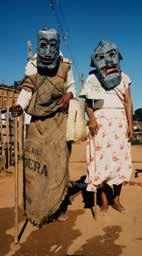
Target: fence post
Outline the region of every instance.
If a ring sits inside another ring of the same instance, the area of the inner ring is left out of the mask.
[[[6,136],[7,150],[7,168],[9,172],[10,162],[10,124],[9,120],[10,116],[9,118],[10,111],[9,113],[9,107],[7,107],[6,110]]]
[[[5,159],[5,155],[4,142],[4,138],[3,125],[2,112],[0,109],[0,133],[1,137],[0,135],[1,150],[1,156],[0,154],[1,162],[1,168],[4,172],[5,168],[6,160]]]

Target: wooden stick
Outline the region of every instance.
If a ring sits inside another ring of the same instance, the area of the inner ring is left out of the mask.
[[[23,193],[22,203],[24,211],[25,211],[25,177],[24,162],[24,150],[25,134],[25,127],[24,120],[25,122],[24,115],[24,114],[20,116],[19,119],[19,132],[20,130],[19,135],[19,147],[20,163],[20,170],[22,171],[23,185],[23,189],[22,187]],[[20,241],[20,238],[19,239]]]
[[[14,139],[14,145],[15,161],[15,242],[17,245],[18,241],[18,149],[17,142],[18,136],[17,121],[17,117],[14,117],[14,136],[15,134]]]
[[[95,193],[94,191],[94,200],[95,214],[95,218],[97,221],[97,216],[98,218],[97,213],[97,189]]]
[[[97,188],[96,191],[94,193],[94,208],[93,206],[91,210],[92,212],[93,217],[96,221],[97,219]],[[89,146],[90,162],[91,160],[91,147]],[[91,138],[91,133],[89,136],[89,141]],[[94,141],[94,147],[95,145],[95,139]],[[95,166],[96,164],[96,159],[95,161]]]

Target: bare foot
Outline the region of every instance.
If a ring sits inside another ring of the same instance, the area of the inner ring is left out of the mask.
[[[102,205],[100,210],[101,214],[102,215],[106,215],[108,211],[108,205],[104,206]]]
[[[67,213],[61,213],[57,219],[59,221],[66,221],[68,218]]]
[[[124,212],[125,210],[125,209],[121,204],[117,202],[116,204],[116,202],[112,205],[112,209],[113,208],[118,211],[120,212]]]

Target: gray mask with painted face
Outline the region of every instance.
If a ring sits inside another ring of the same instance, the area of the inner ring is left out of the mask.
[[[38,69],[43,70],[41,69],[46,70],[46,69],[51,70],[55,69],[58,65],[59,55],[59,47],[60,43],[59,34],[55,29],[47,28],[46,28],[38,31],[38,35],[37,50],[37,65]]]
[[[110,90],[120,84],[121,80],[120,60],[122,57],[119,51],[118,50],[117,46],[113,43],[103,40],[102,40],[94,51],[91,57],[91,66],[96,68],[98,72],[98,77],[102,85],[106,90]]]

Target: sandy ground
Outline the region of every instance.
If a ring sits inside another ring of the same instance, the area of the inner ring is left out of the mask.
[[[66,221],[50,223],[39,230],[35,228],[29,223],[27,225],[23,233],[19,245],[14,244],[14,176],[0,177],[0,256],[53,256],[117,256],[121,255],[126,256],[142,255],[142,173],[139,174],[137,178],[135,178],[135,169],[142,169],[142,147],[138,146],[132,146],[133,172],[131,182],[123,187],[122,196],[122,201],[128,210],[123,214],[116,211],[110,207],[107,216],[101,216],[100,214],[99,207],[97,207],[97,219],[94,219],[90,209],[85,209],[83,202],[82,195],[78,194],[74,199],[71,206],[69,208],[69,217]],[[70,170],[71,178],[76,180],[86,173],[85,152],[85,147],[84,143],[73,145],[73,150],[70,162]],[[20,171],[19,179],[20,183],[19,188],[20,197],[19,208],[19,231],[23,225],[25,220],[23,215],[21,198],[22,190],[22,176]]]

